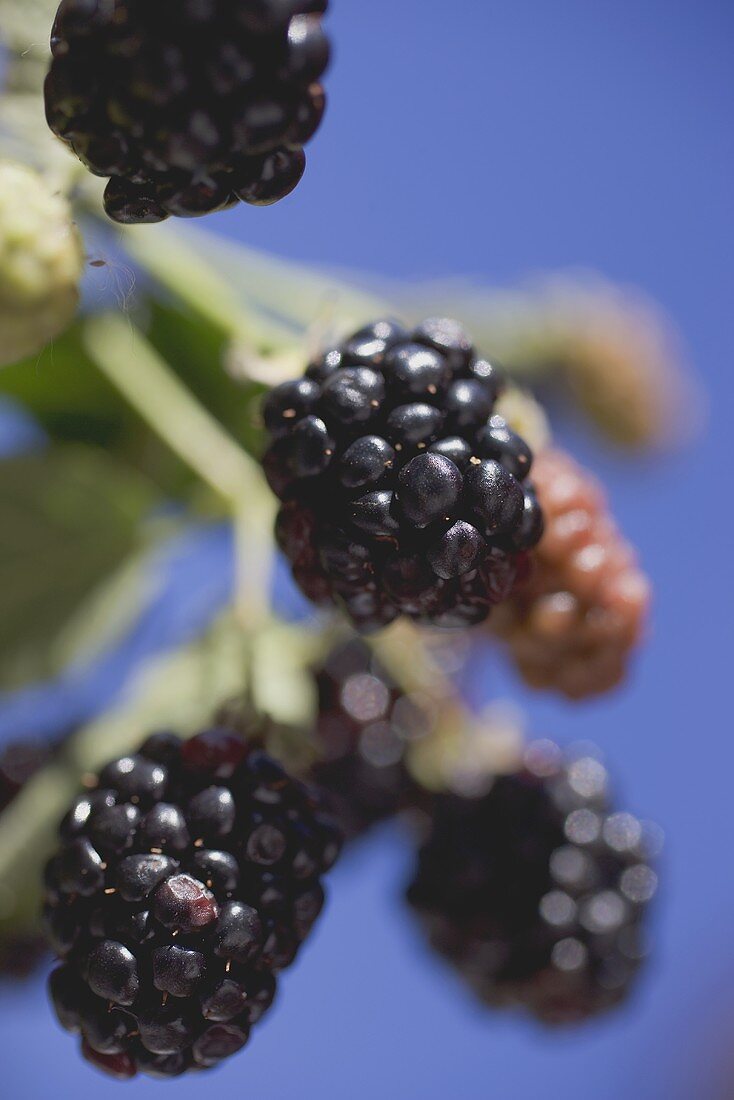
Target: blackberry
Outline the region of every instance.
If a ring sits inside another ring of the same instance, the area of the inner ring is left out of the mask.
[[[61,846],[47,866],[44,919],[49,939],[62,962],[50,977],[50,995],[62,1027],[81,1034],[84,1057],[111,1075],[126,1079],[138,1071],[161,1078],[213,1066],[246,1044],[250,1030],[274,1001],[277,972],[292,963],[324,903],[320,879],[338,857],[341,835],[313,792],[289,776],[258,748],[229,733],[214,728],[184,743],[170,733],[149,738],[137,754],[114,761],[101,771],[96,787],[78,796],[60,826]]]
[[[319,759],[311,766],[310,776],[326,794],[347,838],[354,839],[376,824],[415,804],[420,794],[406,765],[408,747],[427,734],[431,725],[427,709],[416,696],[405,694],[376,659],[363,641],[357,638],[337,645],[315,672],[318,700],[318,712],[315,729],[315,745]]]
[[[111,0],[62,0],[51,35],[52,60],[45,86],[46,116],[50,127],[93,174],[110,178],[105,193],[106,214],[120,223],[154,223],[171,216],[196,217],[227,208],[239,202],[267,206],[285,197],[297,186],[306,168],[303,147],[319,128],[325,109],[325,96],[320,81],[329,61],[329,42],[321,26],[328,0]]]
[[[493,631],[504,640],[523,677],[531,687],[552,689],[576,700],[609,691],[624,679],[632,654],[643,633],[650,600],[650,584],[638,565],[633,549],[620,534],[599,485],[592,476],[561,451],[546,449],[539,454],[534,471],[537,491],[545,517],[545,532],[534,554],[534,570],[531,582],[502,607],[492,623]],[[540,523],[537,499],[526,510],[524,521],[531,528]]]
[[[435,800],[429,829],[407,897],[423,923],[432,947],[451,963],[486,1005],[522,1007],[544,1022],[558,1024],[581,1021],[623,1001],[644,958],[643,918],[658,881],[649,863],[650,846],[641,823],[630,814],[611,812],[607,794],[607,772],[594,757],[563,760],[556,746],[542,742],[528,749],[524,771],[495,778],[488,792],[476,798],[444,793]]]
[[[523,571],[524,556],[542,535],[542,514],[528,477],[533,457],[526,443],[492,410],[503,385],[499,370],[476,353],[467,335],[454,321],[432,318],[410,332],[391,320],[377,321],[311,362],[302,379],[278,386],[267,396],[262,413],[270,441],[262,463],[271,486],[283,503],[277,525],[278,539],[302,591],[316,603],[339,603],[361,631],[380,629],[402,614],[423,623],[460,627],[483,622],[494,604],[506,600]]]

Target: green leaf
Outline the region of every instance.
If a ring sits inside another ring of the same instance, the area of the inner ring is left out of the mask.
[[[56,643],[82,605],[144,542],[143,520],[158,498],[151,484],[100,451],[78,447],[53,447],[43,452],[25,455],[0,463],[0,688],[5,689],[54,674],[64,662]]]
[[[91,444],[104,447],[154,481],[168,496],[189,500],[198,484],[196,477],[143,420],[97,368],[84,345],[85,321],[80,321],[36,358],[9,367],[0,374],[0,394],[19,403],[31,414],[54,442]],[[265,388],[257,384],[236,382],[224,369],[223,362],[229,339],[213,324],[167,301],[147,300],[141,325],[154,348],[168,361],[193,394],[252,454],[262,450],[262,430],[257,417],[257,399]]]

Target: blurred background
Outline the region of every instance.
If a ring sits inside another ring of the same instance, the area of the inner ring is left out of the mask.
[[[612,772],[623,807],[660,822],[666,834],[661,893],[653,916],[653,960],[629,1005],[578,1030],[546,1031],[526,1020],[476,1008],[442,962],[429,955],[400,899],[413,853],[398,827],[387,826],[363,843],[332,875],[330,905],[303,957],[283,979],[281,1001],[248,1050],[208,1079],[178,1080],[177,1096],[195,1096],[207,1087],[254,1092],[263,1100],[381,1096],[420,1100],[446,1096],[615,1100],[630,1093],[640,1100],[719,1100],[734,1097],[734,978],[731,777],[734,764],[729,707],[732,527],[722,488],[731,469],[732,434],[726,413],[732,399],[734,260],[734,64],[734,8],[721,0],[620,3],[573,0],[554,5],[528,0],[503,5],[456,0],[448,10],[436,0],[335,0],[328,24],[336,47],[327,120],[309,151],[309,170],[294,196],[271,210],[236,209],[208,221],[209,230],[286,259],[367,274],[371,281],[445,282],[422,294],[440,302],[461,295],[462,279],[498,287],[533,286],[553,272],[593,289],[599,276],[651,296],[674,320],[696,380],[672,439],[656,452],[616,448],[566,405],[549,403],[557,439],[603,478],[621,526],[636,544],[656,590],[652,628],[627,685],[613,696],[579,705],[528,692],[494,651],[472,658],[462,679],[472,706],[498,699],[522,701],[532,736],[598,743]],[[53,736],[95,716],[149,656],[197,636],[228,596],[228,533],[216,524],[199,524],[159,553],[154,591],[118,646],[81,672],[41,684],[9,688],[0,697],[0,744],[18,735]],[[86,1066],[46,1009],[43,972],[19,983],[0,982],[4,1094],[12,1100],[60,1095],[95,1096],[108,1086]],[[4,452],[35,446],[38,429],[15,407],[4,412],[0,442]],[[111,263],[104,286],[112,298],[127,291],[129,273]],[[162,1084],[138,1080],[125,1088],[134,1096],[152,1095]]]

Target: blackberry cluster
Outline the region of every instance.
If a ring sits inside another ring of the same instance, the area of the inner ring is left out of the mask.
[[[407,747],[427,733],[430,718],[419,700],[403,693],[361,640],[355,639],[335,647],[315,674],[319,705],[315,733],[316,746],[321,759],[310,769],[312,778],[327,794],[346,836],[351,839],[360,836],[375,824],[392,816],[416,801],[416,790],[405,762]]]
[[[214,1066],[246,1044],[251,1029],[273,1002],[277,972],[291,964],[322,908],[325,896],[319,879],[338,857],[341,836],[332,821],[323,815],[315,795],[286,774],[274,760],[231,735],[215,729],[184,742],[169,734],[153,735],[136,755],[116,760],[102,770],[96,786],[77,798],[61,825],[61,848],[47,865],[45,920],[50,942],[64,962],[50,977],[50,993],[61,1025],[81,1035],[83,1055],[96,1066],[123,1080],[141,1072],[161,1078]]]
[[[329,43],[321,24],[328,0],[131,0],[62,0],[50,39],[53,57],[45,88],[47,123],[94,175],[110,178],[104,197],[106,213],[120,223],[154,223],[171,216],[196,217],[229,207],[239,201],[267,206],[287,196],[298,184],[306,167],[303,147],[318,130],[325,108],[325,94],[319,81],[329,61]]]
[[[437,798],[428,835],[407,897],[423,922],[432,946],[458,970],[486,1005],[524,1008],[546,1024],[577,1023],[623,1001],[645,954],[641,925],[646,907],[656,890],[657,878],[649,863],[649,847],[642,824],[630,814],[611,812],[606,794],[607,774],[599,761],[589,757],[563,762],[555,746],[543,743],[528,750],[526,771],[497,778],[487,794],[475,799],[446,794]]]
[[[263,462],[271,487],[283,502],[277,528],[279,543],[292,564],[295,580],[315,603],[339,603],[360,630],[380,629],[402,614],[427,624],[462,628],[485,620],[492,605],[510,596],[526,553],[542,535],[542,514],[528,477],[533,457],[527,445],[492,409],[503,384],[496,367],[478,355],[460,325],[448,319],[429,319],[410,332],[391,320],[377,321],[312,362],[301,379],[276,387],[264,402],[264,421],[272,441]]]
[[[609,512],[605,496],[595,479],[563,452],[549,449],[538,456],[534,469],[535,486],[545,515],[545,533],[534,555],[535,567],[530,582],[505,605],[492,622],[493,630],[506,641],[522,676],[531,687],[552,689],[577,700],[610,690],[623,680],[632,653],[644,629],[650,598],[649,583],[636,561],[634,550],[620,533]]]

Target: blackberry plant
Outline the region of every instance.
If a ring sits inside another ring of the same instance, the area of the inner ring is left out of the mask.
[[[302,379],[277,386],[264,402],[264,420],[271,442],[263,461],[270,484],[283,503],[278,522],[278,538],[303,592],[317,603],[338,603],[361,631],[376,630],[404,615],[421,623],[453,627],[471,626],[486,620],[492,605],[507,599],[523,572],[526,552],[536,544],[543,530],[542,514],[529,478],[533,457],[529,447],[492,409],[504,383],[496,366],[479,356],[463,329],[455,321],[433,318],[410,331],[390,320],[377,321],[311,363]]]
[[[169,734],[152,735],[137,754],[113,761],[102,770],[96,783],[75,800],[60,827],[61,846],[47,865],[45,920],[49,940],[63,963],[50,977],[50,994],[62,1027],[80,1034],[85,1058],[120,1079],[143,1073],[164,1078],[214,1066],[246,1044],[252,1027],[272,1004],[278,972],[292,963],[325,902],[321,878],[339,855],[340,834],[313,792],[288,776],[272,758],[231,734],[213,729],[184,742]]]
[[[314,136],[324,114],[325,96],[320,80],[329,61],[329,42],[321,26],[327,0],[112,0],[62,0],[50,38],[53,56],[45,87],[47,123],[95,176],[109,177],[104,206],[110,218],[123,223],[156,223],[170,216],[195,217],[232,206],[239,201],[264,206],[282,199],[297,186],[305,169],[304,145]]]
[[[579,1022],[624,1000],[646,953],[643,925],[648,905],[657,888],[657,876],[651,865],[645,829],[636,817],[610,808],[607,771],[594,757],[567,759],[548,742],[529,747],[524,770],[495,778],[484,795],[469,798],[455,793],[438,795],[407,898],[424,925],[431,946],[453,965],[486,1005],[521,1007],[548,1024]]]

